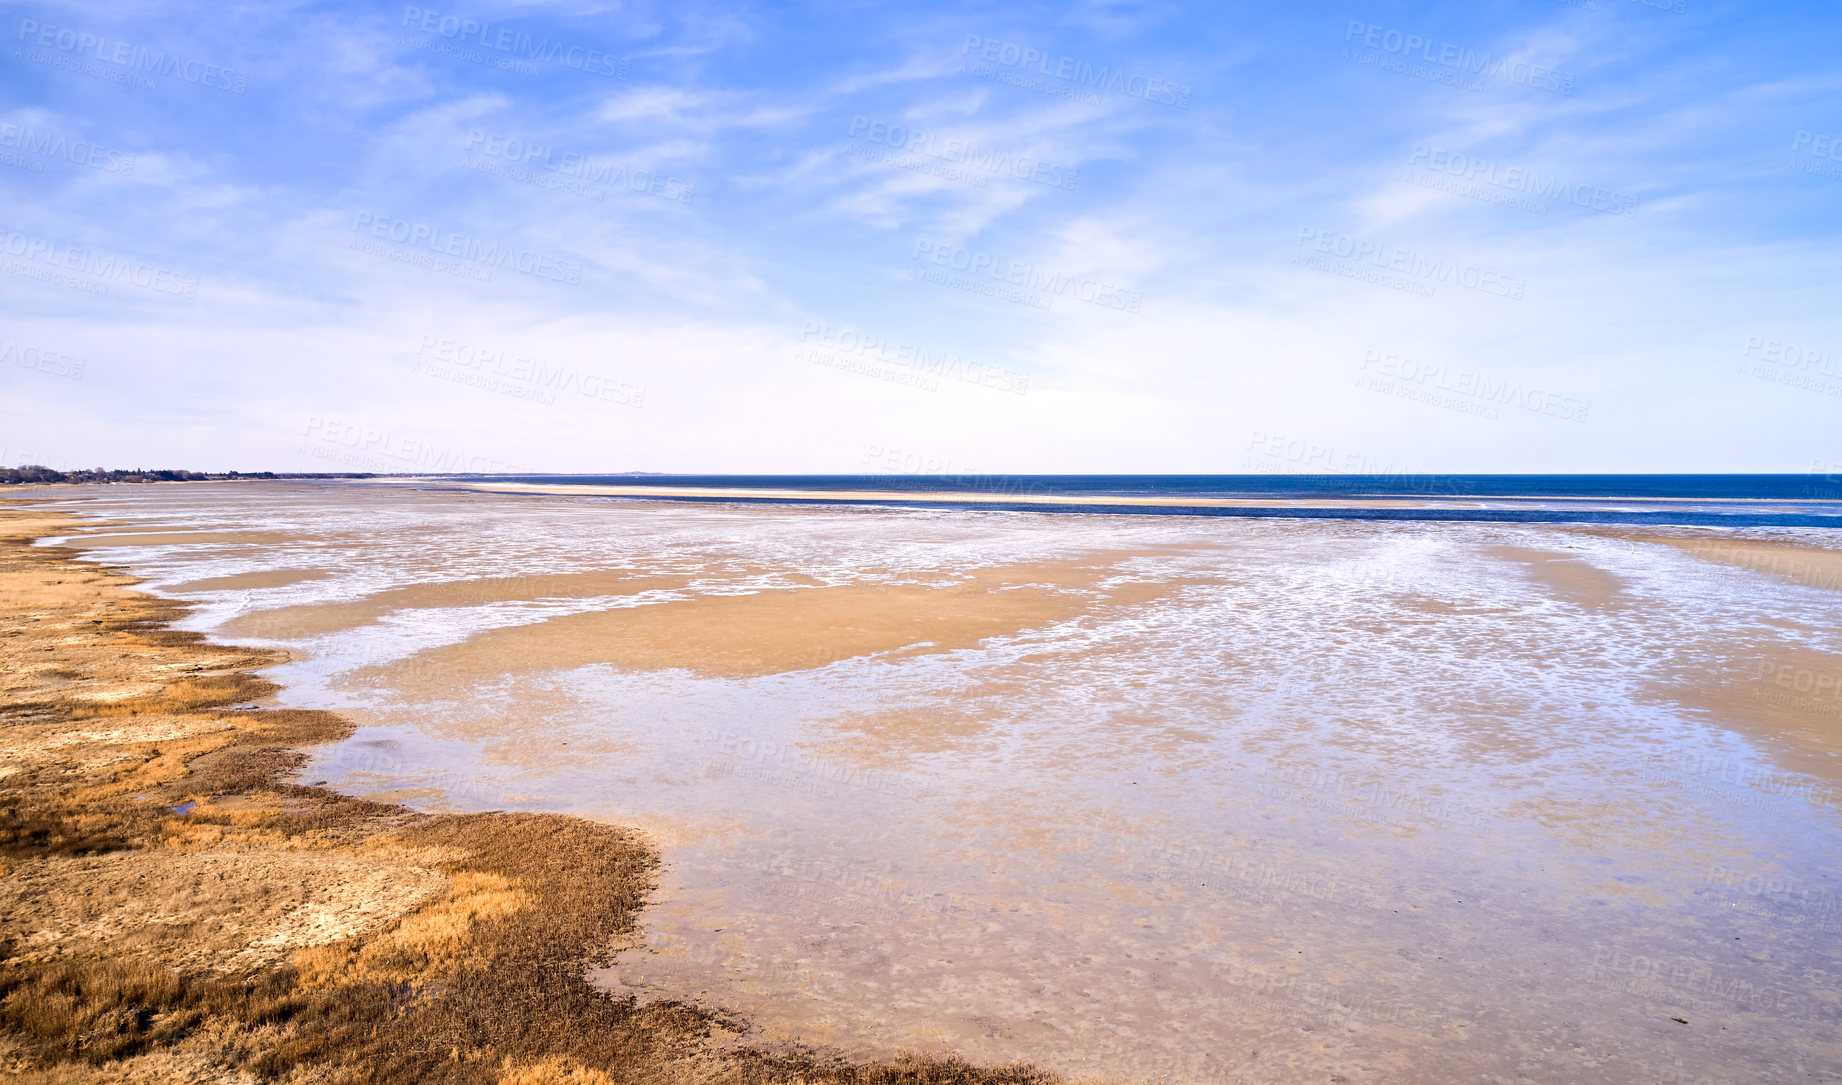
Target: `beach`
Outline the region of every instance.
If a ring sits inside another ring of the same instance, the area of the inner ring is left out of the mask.
[[[402,1030],[365,1041],[423,1080],[585,1080],[630,1057],[650,1076],[781,1080],[853,1073],[936,1075],[1026,1063],[1067,1080],[1211,1082],[1530,1080],[1794,1081],[1841,1072],[1842,833],[1841,546],[1826,529],[1130,515],[901,506],[915,491],[854,490],[850,504],[778,489],[738,502],[688,486],[661,495],[563,487],[273,483],[44,488],[7,517],[8,789],[8,976],[120,961],[189,978],[119,1042],[143,1075],[235,1073],[241,1065],[333,1074],[338,1058],[275,1042],[365,998]],[[323,999],[281,1026],[229,995],[286,976],[286,997]],[[19,1066],[87,1033],[7,1020]],[[148,910],[144,883],[237,886],[172,912]],[[539,1027],[515,1008],[521,999],[567,1007]]]
[[[285,654],[219,645],[170,627],[186,609],[135,590],[136,579],[33,541],[101,524],[28,507],[0,511],[0,657],[5,659],[5,744],[0,756],[0,1066],[20,1082],[477,1081],[530,1085],[595,1085],[638,1075],[657,1081],[972,1081],[1029,1085],[1028,1073],[980,1073],[950,1062],[911,1060],[884,1066],[821,1065],[799,1052],[770,1055],[735,1048],[736,1022],[691,1007],[618,1004],[590,988],[582,971],[632,935],[633,917],[656,882],[658,852],[636,833],[567,816],[538,814],[431,816],[292,782],[308,748],[350,736],[351,724],[330,712],[258,707],[278,690],[254,672]]]

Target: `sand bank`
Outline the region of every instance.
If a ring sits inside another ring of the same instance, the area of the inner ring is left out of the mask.
[[[225,590],[244,590],[282,587],[323,578],[329,575],[326,570],[279,570],[247,573],[191,581],[173,585],[172,590],[177,594]]]
[[[463,606],[499,602],[627,596],[682,586],[685,578],[637,575],[631,572],[605,572],[493,578],[411,585],[379,592],[348,603],[298,606],[255,612],[227,623],[223,630],[227,635],[287,639],[321,635],[366,625],[393,611]]]
[[[476,680],[485,676],[608,663],[627,670],[682,669],[704,675],[741,678],[821,667],[842,660],[887,653],[941,654],[1072,618],[1092,608],[1168,592],[1172,585],[1101,584],[1125,553],[1063,563],[1002,567],[959,575],[947,570],[901,582],[810,586],[728,595],[711,594],[641,606],[604,609],[478,633],[459,644],[423,653],[395,669],[403,679],[440,683]]]
[[[171,531],[124,534],[86,534],[77,536],[71,540],[85,547],[117,547],[213,544],[257,545],[291,541],[295,536],[272,532],[238,532]]]

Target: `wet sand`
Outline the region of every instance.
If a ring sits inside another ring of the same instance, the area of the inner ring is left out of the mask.
[[[1756,571],[1790,583],[1842,591],[1842,552],[1824,549],[1819,550],[1790,541],[1765,539],[1690,539],[1678,537],[1661,537],[1656,541],[1684,549],[1703,560]]]
[[[443,809],[562,810],[644,828],[665,850],[663,880],[631,943],[595,980],[610,991],[740,1014],[757,1043],[823,1045],[862,1059],[908,1050],[1035,1061],[1074,1077],[1168,1081],[1801,1080],[1838,1072],[1838,766],[1842,595],[1813,577],[1838,551],[1821,531],[1720,535],[1642,529],[1078,518],[983,513],[622,505],[559,498],[283,486],[190,498],[205,524],[236,519],[291,540],[258,548],[148,544],[129,559],[157,588],[319,561],[331,578],[199,593],[198,628],[244,628],[296,656],[273,674],[282,704],[332,704],[360,723],[353,737],[316,755],[303,778]],[[184,519],[168,491],[152,502],[110,494],[92,506],[120,521]]]
[[[624,1004],[590,988],[583,973],[633,937],[632,921],[656,876],[656,853],[634,833],[559,815],[430,816],[287,781],[309,746],[350,735],[351,724],[327,712],[255,707],[277,688],[250,672],[284,658],[279,652],[219,645],[170,628],[185,609],[133,589],[135,578],[32,541],[88,526],[51,504],[0,511],[0,1068],[25,1085],[262,1081],[468,1082],[483,1085],[612,1085],[615,1079],[747,1085],[884,1082],[1052,1085],[1042,1074],[923,1061],[858,1066],[750,1050],[733,1021],[688,1006]],[[249,590],[254,574],[213,578],[223,590]],[[303,580],[276,576],[266,586],[284,588]]]
[[[325,571],[309,570],[259,572],[212,578],[175,585],[171,588],[175,593],[224,591],[284,587],[309,580],[320,579],[328,575]]]
[[[136,547],[170,545],[225,544],[251,545],[291,541],[291,536],[276,533],[168,531],[119,534],[87,534],[76,536],[73,540],[85,548],[110,547]]]
[[[862,657],[948,653],[1070,619],[1117,596],[1134,597],[1128,588],[1099,589],[1098,582],[1123,555],[1111,555],[1107,560],[997,568],[961,575],[945,570],[921,578],[854,584],[789,587],[744,594],[716,594],[580,613],[480,633],[459,644],[420,653],[411,664],[416,674],[431,682],[472,681],[497,675],[605,664],[628,670],[685,670],[710,677],[743,678],[798,671]],[[679,586],[654,580],[649,587]]]
[[[606,572],[491,579],[416,585],[382,591],[349,603],[279,608],[257,612],[228,622],[223,628],[227,635],[282,639],[309,637],[351,629],[374,622],[385,615],[404,609],[456,607],[482,603],[554,598],[590,598],[629,595],[681,586],[683,580]],[[247,582],[208,588],[187,585],[185,590],[223,590],[230,586],[247,588],[282,586],[309,578],[285,573],[285,579],[273,584]]]

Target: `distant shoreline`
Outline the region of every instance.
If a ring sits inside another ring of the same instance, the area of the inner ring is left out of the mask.
[[[1346,474],[1214,475],[723,475],[651,474],[573,475],[309,473],[197,473],[186,471],[92,471],[67,473],[34,467],[0,470],[0,483],[29,486],[180,482],[320,482],[425,488],[515,496],[588,497],[682,502],[1107,515],[1153,515],[1743,529],[1756,528],[1842,529],[1842,483],[1820,474],[1536,475],[1368,475]]]
[[[196,472],[180,469],[92,469],[65,472],[39,465],[27,465],[17,468],[0,468],[0,485],[30,485],[146,483],[213,481],[256,481],[366,479],[377,476],[361,473],[311,473],[241,472],[233,471],[220,473]]]

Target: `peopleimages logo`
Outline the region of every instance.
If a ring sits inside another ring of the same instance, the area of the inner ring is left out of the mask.
[[[560,151],[555,147],[511,136],[475,129],[469,134],[468,149],[507,161],[577,179],[588,184],[605,184],[680,202],[690,202],[695,194],[695,183],[618,163],[571,151]]]
[[[1759,336],[1748,336],[1742,353],[1743,357],[1759,357],[1781,366],[1798,369],[1812,370],[1823,376],[1842,378],[1842,370],[1832,353],[1819,349]]]
[[[542,401],[553,405],[558,392],[635,408],[643,407],[647,387],[616,381],[598,373],[583,372],[573,365],[552,364],[459,340],[423,334],[415,351],[419,357],[430,358],[443,365],[431,367],[419,362],[417,371],[439,379],[480,387],[525,399],[548,397]],[[505,381],[528,385],[536,395],[526,395],[502,386]]]
[[[13,340],[0,340],[0,366],[9,361],[15,361],[18,366],[74,380],[82,380],[88,363],[86,359],[55,350],[29,344],[22,345]]]
[[[304,434],[306,438],[319,442],[319,451],[312,445],[304,445],[302,451],[324,458],[353,462],[336,454],[342,446],[349,454],[363,457],[378,456],[438,472],[510,473],[518,471],[517,465],[416,438],[397,435],[387,431],[334,419],[310,416]]]
[[[1578,185],[1557,175],[1542,175],[1539,171],[1518,166],[1504,166],[1497,161],[1415,143],[1408,164],[1462,180],[1490,186],[1509,192],[1519,193],[1625,217],[1635,217],[1639,201],[1635,197],[1590,185]]]
[[[856,355],[861,360],[904,367],[935,378],[944,378],[1021,395],[1028,391],[1029,375],[1015,370],[975,361],[967,362],[961,355],[900,343],[892,343],[881,337],[863,334],[851,328],[830,325],[817,321],[806,321],[800,338],[807,343],[816,342],[827,350],[846,356]],[[821,358],[818,364],[832,364]]]
[[[1318,228],[1302,227],[1296,244],[1299,251],[1293,261],[1324,270],[1345,267],[1368,271],[1362,265],[1373,265],[1376,274],[1398,272],[1410,277],[1400,280],[1403,286],[1422,288],[1411,292],[1432,296],[1431,284],[1443,283],[1513,300],[1522,300],[1527,280],[1473,264],[1464,264],[1418,251]],[[1304,258],[1308,250],[1336,259],[1311,263]]]
[[[1189,108],[1191,88],[1162,80],[1107,67],[1096,67],[1089,62],[1065,56],[1053,56],[1040,50],[969,33],[962,49],[962,56],[972,57],[1082,87],[1111,91],[1183,109]]]
[[[135,164],[133,156],[80,139],[72,140],[57,133],[44,133],[12,123],[0,124],[0,148],[16,148],[34,155],[63,160],[108,172],[132,176]]]
[[[249,74],[164,51],[157,52],[122,40],[88,32],[42,24],[30,19],[22,19],[18,40],[75,56],[88,56],[131,72],[170,76],[192,84],[241,94],[246,92]]]
[[[1477,415],[1485,412],[1454,405],[1489,407],[1488,418],[1498,418],[1497,406],[1517,407],[1526,411],[1580,423],[1587,422],[1590,403],[1557,392],[1524,386],[1519,382],[1466,369],[1368,350],[1357,369],[1368,376],[1371,383],[1365,385],[1360,377],[1357,384],[1377,391],[1423,401]]]
[[[917,242],[912,259],[918,264],[928,263],[967,275],[970,282],[986,279],[1024,289],[1048,297],[1068,296],[1105,308],[1135,313],[1140,311],[1144,295],[1095,280],[948,244],[922,240]]]
[[[0,226],[0,248],[7,256],[20,257],[33,263],[6,266],[8,272],[45,281],[53,281],[92,293],[106,294],[109,283],[132,285],[155,292],[196,299],[199,282],[196,276],[131,258],[22,233]],[[65,272],[88,278],[74,279]],[[36,267],[37,261],[48,266]]]
[[[626,79],[629,69],[629,61],[599,51],[546,38],[533,38],[529,33],[407,5],[401,26],[459,42],[467,42],[517,58],[558,64],[566,68],[608,78]]]
[[[1437,43],[1423,36],[1353,20],[1347,26],[1345,44],[1360,41],[1361,46],[1413,60],[1419,60],[1473,75],[1483,75],[1501,79],[1518,85],[1569,95],[1574,91],[1574,75],[1519,60],[1515,60],[1451,43]]]
[[[1832,135],[1820,135],[1800,128],[1794,135],[1792,149],[1793,155],[1789,162],[1789,167],[1800,172],[1842,180],[1842,136]]]
[[[1813,156],[1842,161],[1842,136],[1826,135],[1818,135],[1807,130],[1799,130],[1794,133],[1793,151],[1807,153]]]
[[[854,117],[850,126],[850,136],[864,138],[899,151],[917,151],[928,156],[978,171],[1030,181],[1073,191],[1078,183],[1078,169],[1025,155],[994,151],[960,139],[941,138],[932,133],[858,115]]]
[[[366,235],[412,249],[424,249],[437,256],[455,257],[481,266],[479,270],[508,267],[534,277],[574,285],[580,282],[582,270],[580,263],[499,243],[489,243],[476,236],[460,234],[433,226],[369,212],[356,212],[351,229],[358,235],[350,247],[358,248],[357,241]]]
[[[1770,382],[1831,396],[1842,396],[1842,367],[1831,352],[1760,336],[1748,336],[1738,371]]]

